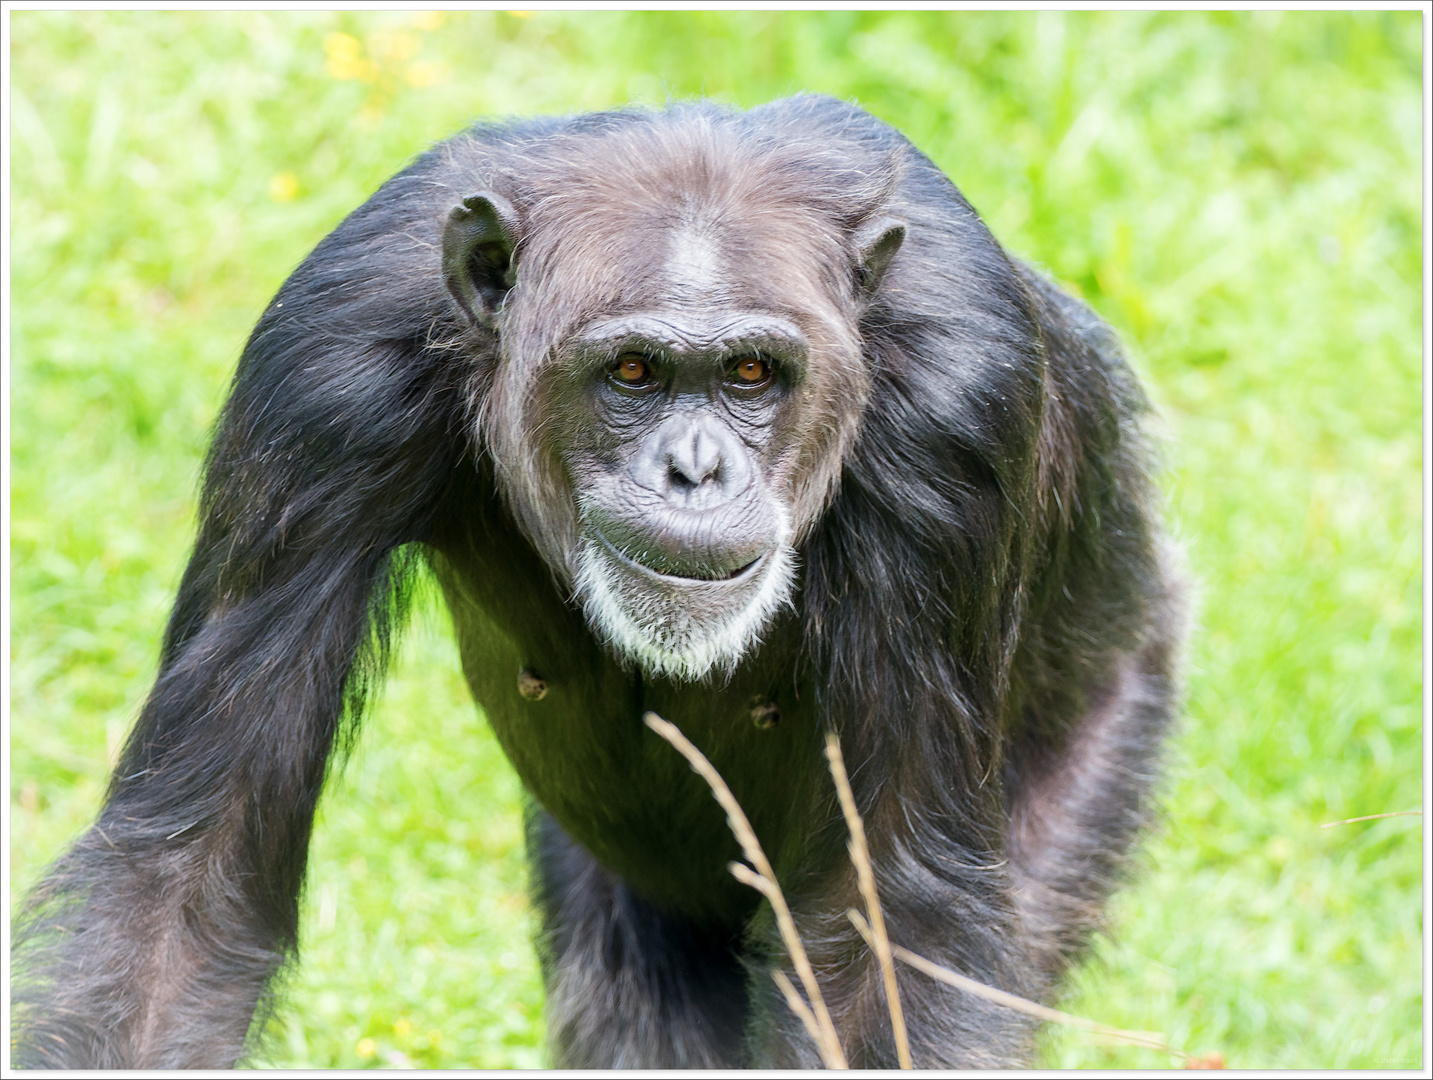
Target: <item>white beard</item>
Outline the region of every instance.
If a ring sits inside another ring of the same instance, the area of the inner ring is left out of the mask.
[[[790,603],[797,562],[796,552],[789,544],[790,529],[783,524],[779,544],[764,557],[753,581],[739,583],[668,578],[620,561],[599,541],[585,536],[580,540],[573,567],[574,592],[594,629],[622,659],[634,663],[646,673],[694,683],[717,671],[728,677],[756,645],[779,610]],[[706,613],[697,618],[691,607],[704,608]]]

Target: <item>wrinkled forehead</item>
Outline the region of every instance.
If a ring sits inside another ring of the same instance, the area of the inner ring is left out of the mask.
[[[794,293],[821,285],[822,269],[839,253],[839,246],[821,221],[793,206],[759,214],[743,207],[658,207],[616,208],[608,215],[584,215],[583,227],[555,232],[551,267],[556,287],[590,292],[593,298],[621,304],[717,303],[778,304],[800,299]]]
[[[634,176],[596,188],[582,188],[542,203],[519,257],[519,281],[526,315],[545,324],[545,338],[569,333],[584,325],[631,314],[661,312],[719,321],[723,312],[768,313],[819,333],[818,325],[837,318],[842,295],[840,275],[847,261],[839,228],[789,194],[784,198],[741,189],[723,190],[715,176],[687,191],[666,177]]]

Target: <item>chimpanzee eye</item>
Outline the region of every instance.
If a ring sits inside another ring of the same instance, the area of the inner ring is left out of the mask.
[[[609,370],[612,377],[621,384],[637,387],[649,384],[651,380],[651,365],[646,357],[635,352],[621,355]]]
[[[737,386],[754,387],[763,385],[770,379],[771,373],[770,365],[762,358],[752,356],[737,360],[728,370],[727,380]]]

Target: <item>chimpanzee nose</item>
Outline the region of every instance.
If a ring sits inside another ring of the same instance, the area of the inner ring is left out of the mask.
[[[745,448],[730,430],[716,418],[702,413],[684,413],[668,417],[650,436],[632,464],[630,472],[638,484],[672,502],[696,510],[722,502],[743,490],[749,479],[750,469]]]
[[[693,425],[689,431],[681,433],[670,442],[666,450],[668,483],[675,489],[695,489],[708,480],[720,481],[719,473],[722,463],[721,445],[699,422]]]

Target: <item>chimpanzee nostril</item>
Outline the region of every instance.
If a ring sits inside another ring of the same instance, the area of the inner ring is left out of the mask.
[[[668,465],[667,475],[668,483],[671,488],[676,490],[685,491],[697,486],[688,478],[676,463],[672,462]]]

